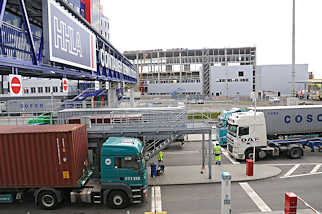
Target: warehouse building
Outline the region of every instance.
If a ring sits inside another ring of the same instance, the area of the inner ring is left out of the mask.
[[[139,87],[143,94],[154,95],[171,95],[179,93],[187,95],[224,96],[232,97],[235,96],[249,96],[251,92],[256,90],[260,95],[268,91],[284,96],[289,95],[291,89],[292,73],[291,75],[292,66],[287,64],[283,65],[256,65],[256,47],[243,47],[241,48],[205,49],[201,50],[179,49],[162,50],[128,51],[123,53],[137,68],[141,75]],[[306,81],[308,78],[308,64],[296,65],[296,77],[295,81]],[[302,90],[303,84],[296,84],[296,90]]]

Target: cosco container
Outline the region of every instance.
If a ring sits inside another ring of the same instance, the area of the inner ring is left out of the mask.
[[[88,160],[88,142],[86,129],[85,125],[73,124],[65,125],[24,126],[14,126],[0,127],[0,189],[12,189],[48,187],[67,187],[71,188],[76,187],[80,187],[83,177],[87,174]]]
[[[297,134],[301,134],[322,133],[322,105],[309,105],[307,106],[283,106],[261,107],[257,107],[256,111],[264,113],[266,123],[267,135],[278,135]],[[255,110],[252,106],[249,110]]]

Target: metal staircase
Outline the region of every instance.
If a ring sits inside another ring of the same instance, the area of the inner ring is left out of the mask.
[[[145,148],[145,160],[147,161],[154,157],[160,151],[164,149],[171,143],[179,137],[181,135],[170,135],[168,138],[164,139],[156,138],[153,142],[148,144]]]
[[[107,90],[104,88],[97,90],[94,89],[96,88],[87,88],[87,89],[83,91],[78,95],[72,99],[66,100],[59,108],[60,110],[71,107],[74,107],[74,105],[83,101],[88,98],[88,97],[93,96],[93,97],[98,96],[105,92]]]
[[[206,96],[210,96],[210,66],[209,53],[209,49],[204,49],[203,52],[203,95]]]

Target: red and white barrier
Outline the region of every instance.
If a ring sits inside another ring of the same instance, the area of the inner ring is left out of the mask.
[[[285,201],[284,214],[296,214],[297,212],[297,200],[301,201],[304,205],[313,211],[313,213],[318,214],[320,214],[320,212],[316,210],[305,201],[301,198],[295,194],[291,192],[287,192],[289,193],[285,193]]]

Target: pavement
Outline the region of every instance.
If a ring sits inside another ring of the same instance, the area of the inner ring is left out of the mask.
[[[148,170],[149,179],[148,182],[149,185],[158,185],[162,186],[173,185],[203,184],[216,183],[221,182],[221,172],[229,172],[232,178],[231,181],[234,182],[250,181],[269,178],[279,175],[282,170],[274,166],[262,165],[254,165],[254,176],[246,176],[246,164],[237,164],[235,165],[227,164],[224,165],[212,165],[212,179],[208,179],[208,166],[203,170],[203,174],[201,174],[201,166],[165,166],[165,172],[163,175],[152,178],[150,176],[151,169]]]

